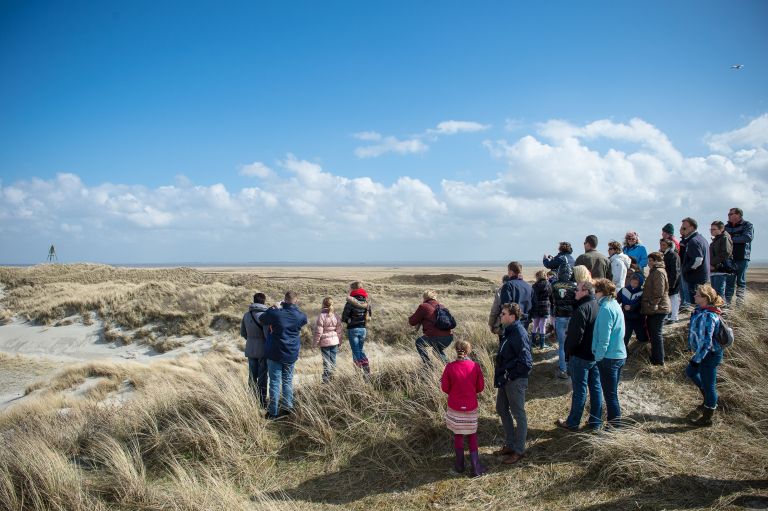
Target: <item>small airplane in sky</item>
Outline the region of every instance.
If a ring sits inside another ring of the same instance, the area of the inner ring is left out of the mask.
[[[733,64],[730,69],[735,70],[739,70],[743,68],[743,64]]]

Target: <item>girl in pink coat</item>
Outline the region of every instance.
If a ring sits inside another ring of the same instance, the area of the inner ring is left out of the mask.
[[[340,317],[333,310],[333,299],[330,297],[324,297],[322,304],[322,309],[315,322],[313,341],[313,347],[320,347],[323,363],[323,368],[322,379],[323,383],[328,383],[331,379],[336,366],[336,357],[342,335],[342,323]]]
[[[441,381],[442,391],[449,395],[445,418],[447,427],[454,433],[454,445],[456,458],[454,470],[459,473],[464,472],[464,436],[468,437],[471,464],[473,477],[480,476],[484,471],[479,460],[477,431],[478,423],[478,404],[477,395],[484,390],[484,379],[480,365],[469,358],[472,347],[468,341],[462,340],[455,343],[457,359],[445,366]]]

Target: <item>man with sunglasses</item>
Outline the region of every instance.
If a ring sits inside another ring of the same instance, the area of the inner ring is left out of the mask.
[[[750,259],[751,245],[753,238],[753,225],[749,222],[743,219],[743,210],[739,208],[730,208],[728,215],[728,221],[725,226],[725,230],[730,234],[733,245],[733,260],[737,271],[726,280],[726,299],[730,303],[735,291],[737,301],[742,301],[746,288],[746,274]]]

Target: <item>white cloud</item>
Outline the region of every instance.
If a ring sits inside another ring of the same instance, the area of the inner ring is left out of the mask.
[[[254,162],[254,163],[243,165],[240,168],[239,174],[243,176],[251,177],[266,178],[273,176],[274,172],[267,166],[261,162]]]
[[[423,153],[429,150],[429,145],[424,140],[434,142],[443,136],[482,131],[489,129],[491,126],[472,121],[461,121],[449,120],[438,123],[436,128],[430,128],[423,132],[404,139],[400,139],[393,136],[383,136],[379,133],[374,131],[365,131],[352,134],[353,138],[364,141],[377,143],[355,148],[354,153],[360,159],[378,157],[388,153],[393,153],[402,155]]]
[[[488,152],[505,167],[495,178],[478,181],[445,180],[434,188],[416,177],[400,176],[389,185],[367,177],[350,178],[334,174],[319,163],[288,154],[277,163],[284,172],[274,173],[261,186],[232,189],[221,183],[204,186],[186,182],[157,187],[108,183],[87,187],[76,174],[61,174],[50,180],[35,179],[0,185],[0,261],[11,261],[16,247],[37,244],[45,249],[62,235],[79,239],[78,246],[67,250],[82,250],[81,259],[101,258],[122,261],[143,257],[149,260],[245,261],[276,260],[366,261],[371,260],[532,259],[564,239],[576,243],[587,233],[598,234],[602,247],[609,238],[619,238],[627,230],[637,230],[651,249],[662,225],[692,215],[703,224],[724,217],[729,207],[741,206],[757,227],[768,222],[768,152],[758,137],[741,137],[736,151],[683,157],[662,131],[646,122],[635,118],[625,124],[606,120],[580,125],[554,120],[539,125],[538,132],[507,140],[485,141]],[[731,134],[713,135],[716,140],[737,140]],[[623,149],[610,148],[612,140]],[[764,258],[757,244],[755,255]]]
[[[435,129],[428,130],[428,132],[440,135],[451,135],[459,133],[484,131],[490,128],[491,126],[471,121],[460,121],[450,120],[448,121],[440,122]]]
[[[728,132],[720,134],[710,135],[705,139],[711,150],[719,153],[728,154],[739,148],[764,148],[768,143],[768,112],[751,121],[747,126]]]
[[[392,136],[388,136],[380,139],[380,143],[366,146],[357,147],[353,153],[360,158],[369,158],[381,156],[387,153],[406,154],[416,154],[425,152],[430,148],[418,138],[413,138],[404,140],[400,140]]]

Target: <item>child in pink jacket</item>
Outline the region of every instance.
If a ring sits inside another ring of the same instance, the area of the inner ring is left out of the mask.
[[[313,344],[314,347],[320,347],[323,363],[323,368],[322,379],[323,383],[328,383],[331,379],[336,366],[336,357],[342,335],[342,323],[340,317],[333,310],[333,299],[330,297],[324,297],[322,304],[322,309],[316,320],[314,329]]]
[[[477,431],[478,423],[478,405],[477,394],[484,390],[484,379],[480,365],[469,358],[472,347],[468,341],[460,340],[455,345],[457,356],[456,360],[446,365],[441,380],[442,391],[449,395],[445,418],[447,427],[454,433],[455,463],[455,471],[460,473],[464,471],[464,436],[468,437],[473,477],[480,476],[484,471],[479,459]]]

